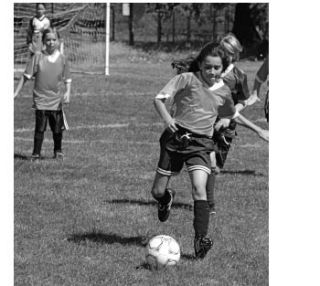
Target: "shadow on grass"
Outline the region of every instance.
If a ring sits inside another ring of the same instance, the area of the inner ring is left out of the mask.
[[[31,156],[29,156],[21,154],[15,153],[14,155],[14,159],[17,160],[31,161]],[[44,161],[42,160],[49,161],[47,160],[52,161],[50,160],[58,161],[57,159],[52,156],[41,156],[40,160],[38,161]]]
[[[126,199],[115,199],[113,200],[106,200],[103,202],[108,203],[127,204],[147,205],[149,205],[156,206],[158,202],[154,201],[134,200]],[[184,203],[175,202],[172,204],[172,208],[180,208],[190,210],[190,211],[193,210],[193,209],[192,205]]]
[[[91,231],[93,232],[88,232],[84,233],[74,234],[67,238],[67,241],[76,243],[80,244],[81,243],[85,243],[89,241],[100,244],[110,244],[119,243],[125,245],[133,245],[142,246],[142,247],[146,246],[148,242],[148,238],[143,236],[131,237],[125,237],[115,234],[104,234],[106,233]]]
[[[14,155],[14,159],[25,160],[30,160],[30,155],[28,158],[28,156],[16,153]]]
[[[85,243],[89,241],[94,243],[103,244],[111,244],[118,243],[124,245],[131,245],[143,247],[146,247],[150,238],[146,236],[126,237],[115,234],[107,234],[100,232],[93,231],[90,232],[74,234],[67,238],[67,241],[79,244]],[[195,259],[194,255],[181,253],[181,258],[188,260],[194,260]],[[144,268],[145,269],[149,269],[148,263],[144,263],[136,267],[136,269]]]
[[[159,268],[161,269],[155,268],[157,269],[152,268],[151,265],[146,262],[141,263],[138,267],[137,265],[136,269],[138,270],[142,269],[154,271],[154,270],[158,271],[165,270],[165,268]],[[196,260],[195,256],[190,254],[185,254],[181,253],[181,259],[188,260]]]
[[[247,175],[260,176],[264,176],[264,174],[260,172],[256,172],[255,170],[221,170],[220,174],[232,174]]]

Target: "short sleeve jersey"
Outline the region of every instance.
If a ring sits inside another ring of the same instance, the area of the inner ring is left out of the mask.
[[[24,75],[25,76],[30,79],[33,75],[35,78],[33,93],[33,108],[40,110],[61,110],[61,100],[63,93],[64,86],[64,82],[71,82],[69,67],[68,63],[64,55],[63,55],[57,50],[51,55],[49,55],[44,52],[38,53],[35,54],[27,65]]]
[[[177,75],[169,81],[165,87],[160,92],[157,96],[159,98],[166,98],[173,97],[172,102],[175,107],[172,115],[175,119],[177,124],[184,128],[185,128],[196,134],[203,135],[210,137],[213,135],[213,125],[217,118],[219,105],[220,106],[224,105],[227,97],[232,95],[230,89],[221,81],[211,87],[207,87],[199,78],[201,78],[199,73],[194,74],[194,73],[189,72]],[[230,116],[234,115],[234,110],[230,110]]]
[[[247,81],[247,75],[240,69],[232,64],[227,68],[223,76],[223,79],[226,85],[231,89],[232,97],[234,104],[240,103],[244,104],[244,101],[250,97],[250,94]]]

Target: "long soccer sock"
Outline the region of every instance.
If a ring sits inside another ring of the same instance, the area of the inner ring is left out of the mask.
[[[62,132],[60,133],[53,133],[54,147],[54,152],[58,152],[56,151],[61,152],[62,150]]]
[[[33,155],[40,155],[43,141],[44,137],[44,132],[35,132],[34,137],[34,142]]]
[[[209,176],[208,176],[206,188],[207,198],[207,200],[209,207],[214,206],[214,196],[215,178],[216,176],[213,169],[211,173]]]
[[[205,200],[198,200],[194,201],[194,219],[193,224],[195,232],[195,236],[197,237],[202,236],[206,236],[208,231],[209,219],[209,209],[208,202]]]

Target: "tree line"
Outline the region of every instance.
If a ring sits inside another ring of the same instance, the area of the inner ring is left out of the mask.
[[[268,37],[268,3],[163,3],[131,3],[125,8],[129,11],[125,17],[123,14],[124,4],[116,3],[111,5],[111,34],[110,41],[119,40],[118,33],[127,26],[127,40],[129,45],[135,45],[136,39],[139,33],[139,24],[143,19],[147,17],[153,21],[148,21],[148,26],[143,25],[143,33],[148,33],[152,26],[156,27],[152,32],[156,37],[155,41],[159,45],[169,41],[174,44],[182,39],[187,44],[198,39],[197,35],[201,36],[204,41],[212,40],[217,42],[225,33],[232,32],[237,36],[245,48],[249,49],[253,46],[257,47],[262,44],[266,45]]]

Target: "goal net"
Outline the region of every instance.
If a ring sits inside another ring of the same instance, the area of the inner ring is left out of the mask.
[[[106,42],[107,38],[106,27],[106,3],[46,3],[46,15],[50,20],[53,26],[57,28],[62,42],[61,49],[68,58],[72,72],[88,73],[95,74],[107,74],[106,63],[108,55],[106,51]],[[26,41],[28,27],[30,19],[36,14],[36,3],[14,3],[14,65],[15,71],[23,71],[30,55]]]

